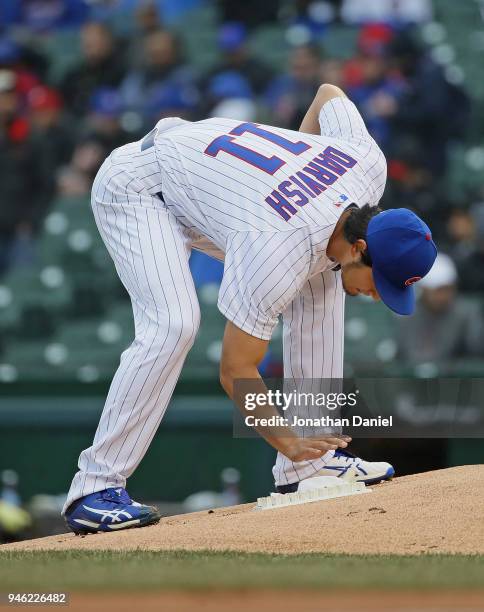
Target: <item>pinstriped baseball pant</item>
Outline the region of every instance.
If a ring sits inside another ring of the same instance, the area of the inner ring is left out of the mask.
[[[284,378],[290,380],[314,380],[317,387],[319,379],[337,381],[343,379],[344,323],[344,311],[345,297],[340,272],[326,271],[312,277],[307,281],[302,290],[283,313],[283,336]],[[329,451],[320,459],[294,463],[278,452],[273,472],[276,485],[284,485],[300,481],[314,475],[323,468],[328,459],[333,455],[333,451]],[[314,417],[322,416],[316,411]]]
[[[100,170],[93,185],[92,206],[99,231],[114,262],[118,273],[131,298],[135,325],[135,338],[129,348],[123,352],[118,370],[114,375],[92,446],[82,452],[78,463],[79,471],[75,474],[63,511],[75,500],[85,495],[111,487],[124,487],[127,479],[137,467],[147,450],[167,408],[187,353],[192,345],[199,326],[200,310],[188,263],[191,246],[189,235],[157,198],[149,195],[133,174],[112,164],[108,158]]]
[[[186,356],[193,343],[199,326],[200,314],[197,297],[188,264],[192,237],[161,204],[159,199],[149,194],[139,180],[121,165],[113,165],[108,159],[101,168],[93,185],[92,206],[98,229],[115,264],[119,276],[131,297],[135,326],[135,340],[123,354],[110,388],[92,446],[81,453],[78,464],[79,470],[74,476],[63,511],[78,498],[109,487],[123,487],[144,456],[163,417],[177,381]],[[343,364],[343,328],[344,296],[339,273],[327,272],[312,278],[284,314],[284,362],[285,376],[291,378],[342,378]],[[321,469],[328,454],[319,460],[295,464],[279,453],[273,470],[276,484],[285,484],[306,478]]]

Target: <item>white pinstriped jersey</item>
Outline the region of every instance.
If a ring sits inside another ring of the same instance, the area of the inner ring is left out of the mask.
[[[191,229],[201,239],[195,247],[216,254],[225,253],[225,269],[218,302],[219,309],[229,320],[248,333],[263,339],[269,339],[279,316],[311,277],[335,265],[325,255],[327,243],[341,214],[350,203],[376,205],[382,196],[386,179],[386,162],[382,152],[369,134],[355,105],[347,98],[335,98],[324,104],[320,114],[321,137],[268,126],[244,123],[234,120],[215,118],[193,123],[173,118],[159,121],[152,141],[159,167],[144,172],[143,182],[153,194],[161,189],[166,206],[183,226]]]
[[[83,451],[64,506],[64,514],[73,501],[93,492],[124,486],[145,453],[166,410],[185,359],[198,330],[200,311],[188,264],[189,251],[194,246],[226,260],[218,303],[220,311],[240,328],[257,337],[268,340],[281,313],[283,321],[284,373],[286,379],[340,379],[343,375],[344,294],[340,272],[333,270],[335,263],[326,256],[327,243],[343,210],[351,203],[376,205],[382,194],[387,174],[384,156],[369,134],[355,106],[349,100],[337,98],[325,104],[320,115],[321,137],[265,126],[221,119],[191,123],[175,118],[163,119],[145,139],[118,148],[105,160],[94,181],[91,202],[97,225],[133,305],[136,339],[124,352],[110,389],[92,446]],[[277,485],[292,483],[317,474],[331,457],[331,451],[318,459],[294,463],[279,452],[273,471]]]

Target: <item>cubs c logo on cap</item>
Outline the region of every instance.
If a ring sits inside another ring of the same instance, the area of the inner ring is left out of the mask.
[[[407,287],[421,280],[423,278],[420,276],[415,276],[410,278],[405,281],[405,286]]]

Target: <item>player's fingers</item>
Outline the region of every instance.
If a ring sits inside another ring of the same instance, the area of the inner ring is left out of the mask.
[[[344,435],[335,435],[330,438],[332,441],[335,440],[339,442],[343,442],[347,443],[351,442],[352,438],[350,436]]]
[[[323,449],[330,450],[334,450],[338,448],[345,448],[348,444],[346,441],[340,438],[326,438],[322,439],[312,439],[310,443],[312,447],[317,448],[323,450]]]
[[[345,448],[351,440],[352,439],[347,437],[341,436],[336,436],[335,438],[331,438],[331,443],[335,443],[340,447]]]
[[[336,445],[322,442],[318,442],[314,443],[312,441],[311,446],[306,447],[303,452],[308,452],[312,453],[317,452],[317,457],[320,457],[328,451],[332,450],[336,450],[338,448]]]
[[[297,460],[302,461],[307,460],[316,459],[320,458],[326,451],[315,448],[308,448],[301,454],[304,455],[304,456]]]

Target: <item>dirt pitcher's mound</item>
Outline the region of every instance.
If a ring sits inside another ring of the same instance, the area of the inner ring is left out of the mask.
[[[175,549],[196,550],[204,549],[283,553],[321,552],[363,554],[468,553],[484,553],[484,465],[472,465],[402,477],[374,487],[371,493],[266,511],[254,510],[254,504],[165,518],[158,525],[108,534],[96,534],[81,538],[70,534],[50,537],[3,546],[1,550],[81,549],[116,550],[171,550]]]

